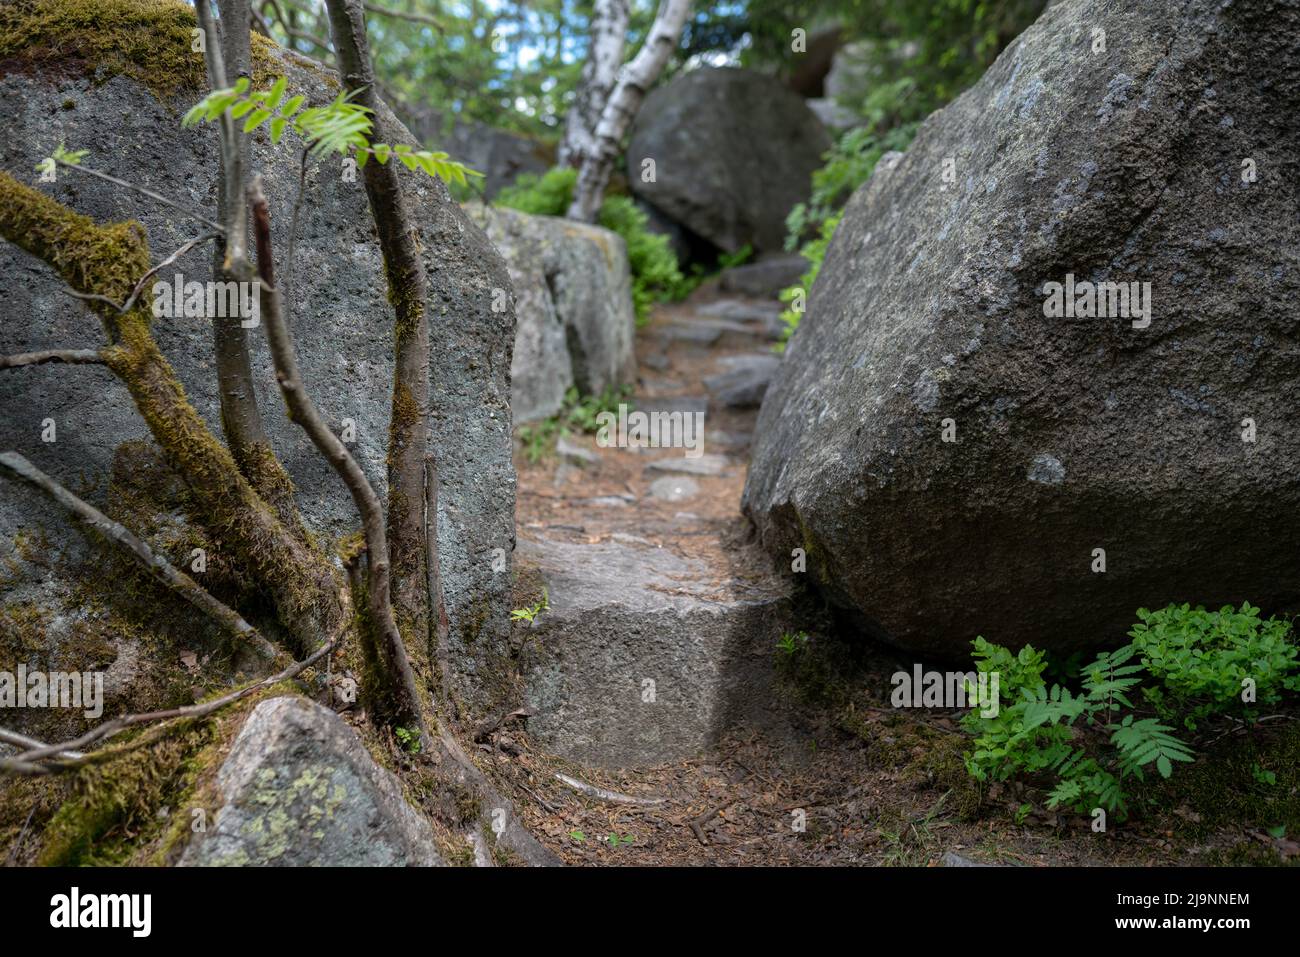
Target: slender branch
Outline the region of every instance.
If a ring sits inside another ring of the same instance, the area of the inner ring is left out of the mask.
[[[624,794],[592,785],[562,773],[556,773],[555,778],[570,787],[588,796],[613,803],[646,806],[654,806],[666,803],[666,799],[661,797],[647,798]]]
[[[211,232],[190,240],[175,251],[143,275],[132,291],[127,300],[119,311],[124,313],[131,309],[148,280],[163,269],[173,264],[182,256],[198,245],[216,238],[221,234],[215,232]]]
[[[395,620],[391,601],[389,554],[383,511],[373,487],[345,445],[327,426],[306,391],[297,362],[295,348],[281,308],[281,293],[275,285],[269,212],[260,177],[255,177],[250,189],[258,267],[261,279],[262,317],[277,378],[290,418],[306,431],[311,441],[344,481],[361,515],[366,542],[369,577],[367,590],[371,616],[379,631],[396,704],[406,718],[416,723],[423,739],[429,740],[414,674]]]
[[[379,15],[432,26],[442,33],[446,33],[446,26],[440,21],[431,15],[390,9],[371,2],[366,2],[362,4],[365,11]]]
[[[69,753],[108,739],[136,725],[165,722],[169,725],[177,720],[203,718],[260,690],[293,679],[335,649],[340,639],[337,633],[302,661],[294,662],[280,672],[219,698],[196,705],[183,706],[173,709],[121,716],[99,725],[77,738],[62,743],[31,748],[12,758],[0,758],[0,771],[21,774],[42,774],[73,769],[103,760],[117,752],[103,751],[73,756]]]
[[[201,521],[218,527],[230,550],[273,604],[300,654],[315,646],[322,633],[330,631],[341,610],[334,571],[319,553],[285,527],[239,470],[228,448],[216,438],[186,396],[185,390],[150,332],[151,316],[139,303],[126,314],[117,313],[116,303],[128,297],[135,277],[151,266],[144,229],[133,222],[100,225],[0,170],[0,237],[51,265],[63,280],[81,292],[98,294],[114,305],[93,304],[94,313],[102,320],[111,346],[103,351],[107,367],[122,381],[172,468],[183,477],[193,495],[189,508]]]
[[[226,237],[226,269],[246,258],[246,214],[243,202],[243,167],[235,121],[229,111],[223,111],[219,119],[219,129],[221,145],[222,184],[223,188],[219,196]],[[221,33],[213,19],[209,0],[196,0],[195,5],[198,22],[206,39],[204,51],[209,84],[212,90],[226,89],[227,85]]]
[[[403,623],[426,629],[431,604],[425,568],[427,558],[424,491],[426,481],[430,394],[429,369],[430,349],[427,310],[428,287],[419,226],[409,207],[396,163],[366,163],[363,179],[384,263],[390,301],[394,307],[394,366],[388,446],[388,505],[387,528],[392,574],[392,601]],[[381,104],[376,91],[361,0],[326,0],[342,83],[358,104],[373,111],[376,123],[382,123]]]
[[[278,0],[264,0],[263,10],[268,6],[272,9],[275,20],[280,27],[290,39],[302,40],[324,51],[328,54],[332,54],[332,50],[328,42],[322,38],[296,28],[285,13]]]
[[[266,660],[275,662],[285,654],[276,649],[236,612],[214,597],[187,575],[180,571],[129,530],[72,493],[34,466],[20,454],[11,451],[0,454],[0,468],[13,478],[34,486],[74,514],[105,539],[123,549],[156,579],[173,590]]]
[[[126,314],[134,305],[148,280],[162,269],[172,264],[183,255],[198,245],[217,237],[219,233],[211,232],[190,240],[143,275],[133,288],[126,301],[121,305],[116,304],[109,298],[103,295],[83,293],[69,288],[62,290],[67,294],[84,301],[100,302],[111,306],[120,314]]]
[[[106,360],[99,350],[47,350],[35,352],[15,354],[7,356],[0,356],[0,369],[54,363],[77,364],[104,364]]]
[[[47,746],[37,740],[15,732],[0,728],[0,743],[6,744],[26,750],[39,749]],[[79,758],[83,756],[81,751],[62,751],[59,756],[70,758]]]
[[[78,164],[69,164],[60,160],[56,160],[62,168],[82,173],[139,193],[173,209],[180,211],[220,232],[224,232],[224,226],[184,205],[146,188]]]

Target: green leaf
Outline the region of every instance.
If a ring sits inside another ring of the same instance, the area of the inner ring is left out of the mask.
[[[271,111],[263,108],[258,108],[249,116],[243,127],[243,132],[248,133],[255,129],[263,122],[273,115]]]
[[[285,77],[281,76],[277,80],[270,91],[268,96],[264,101],[264,105],[271,110],[275,110],[279,105],[286,91],[287,85],[287,81]]]
[[[269,128],[272,142],[278,144],[289,121],[282,117],[277,117],[271,121]]]
[[[304,95],[296,95],[289,99],[280,110],[281,115],[285,117],[292,117],[302,105],[305,99]]]

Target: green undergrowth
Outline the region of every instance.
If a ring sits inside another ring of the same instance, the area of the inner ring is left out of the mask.
[[[599,395],[580,396],[577,387],[570,387],[566,392],[561,410],[548,418],[520,426],[518,436],[525,459],[533,466],[554,456],[556,443],[559,437],[577,433],[595,433],[599,428],[598,416],[604,412],[616,413],[621,402],[631,407],[631,386],[610,386]]]
[[[965,766],[981,782],[1012,782],[1026,787],[1033,802],[1042,794],[1049,810],[1062,809],[1097,818],[1102,809],[1123,821],[1133,809],[1157,814],[1166,809],[1159,796],[1177,793],[1169,783],[1196,770],[1197,779],[1216,778],[1224,806],[1234,807],[1240,799],[1255,807],[1259,789],[1278,787],[1278,764],[1293,769],[1297,754],[1254,754],[1247,769],[1241,766],[1241,750],[1229,751],[1221,742],[1248,734],[1255,748],[1265,741],[1288,748],[1286,735],[1276,739],[1262,733],[1263,710],[1282,711],[1270,718],[1292,721],[1300,668],[1290,621],[1259,618],[1259,609],[1245,603],[1238,609],[1229,606],[1213,611],[1183,605],[1152,612],[1141,608],[1128,645],[1098,654],[1074,679],[1048,683],[1048,655],[1027,645],[1016,653],[980,638],[975,641],[975,665],[981,675],[999,679],[997,709],[975,702],[961,723],[972,739]]]

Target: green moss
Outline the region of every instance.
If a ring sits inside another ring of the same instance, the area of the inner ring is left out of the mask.
[[[1277,725],[1265,725],[1248,734],[1223,740],[1189,766],[1179,766],[1170,780],[1158,782],[1152,795],[1156,806],[1171,809],[1185,807],[1195,813],[1171,818],[1168,826],[1193,839],[1204,839],[1224,830],[1243,830],[1265,833],[1271,829],[1284,828],[1286,836],[1295,841],[1300,835],[1300,723],[1290,721]],[[1245,839],[1240,847],[1223,852],[1225,859],[1219,863],[1279,863],[1277,853],[1251,839]],[[1276,780],[1272,785],[1256,779],[1255,770],[1272,772]]]
[[[57,67],[93,71],[105,80],[122,74],[143,83],[158,99],[167,99],[183,90],[196,92],[207,86],[203,54],[192,49],[197,22],[193,7],[178,0],[20,0],[0,7],[0,59],[31,64],[32,68],[47,71]],[[276,67],[276,44],[259,34],[253,34],[250,43],[256,83],[264,82],[266,71]]]
[[[211,722],[185,722],[174,731],[148,746],[124,752],[114,760],[82,769],[74,781],[74,794],[50,820],[38,864],[49,866],[113,865],[129,863],[139,846],[163,830],[163,820],[158,809],[170,805],[173,796],[186,791],[186,780],[196,772],[192,760],[216,732]]]
[[[31,602],[16,602],[0,606],[0,669],[11,670],[17,663],[27,661],[33,656],[45,653],[48,647],[46,632],[51,616],[48,611]]]

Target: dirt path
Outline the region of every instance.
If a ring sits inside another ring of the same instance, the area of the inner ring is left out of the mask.
[[[809,647],[795,656],[773,651],[782,727],[732,731],[711,758],[623,772],[584,768],[546,754],[517,724],[507,725],[480,745],[485,766],[515,793],[527,825],[568,863],[611,865],[714,864],[956,864],[961,860],[1019,865],[1204,863],[1250,837],[1237,828],[1185,838],[1187,818],[1149,821],[1094,834],[1085,818],[1018,811],[1023,797],[1010,787],[981,791],[966,773],[960,757],[967,740],[958,730],[959,713],[889,708],[890,674],[913,664],[885,648],[834,645],[825,622],[813,617],[799,626],[811,635]],[[593,454],[591,461],[577,465],[578,453],[531,464],[519,456],[518,534],[522,542],[546,536],[591,545],[628,536],[717,567],[735,569],[737,553],[753,554],[739,504],[757,407],[727,407],[718,394],[737,384],[712,378],[771,354],[772,308],[766,303],[718,299],[705,288],[687,305],[660,308],[638,336],[639,380],[634,399],[638,409],[707,405],[705,456],[721,456],[719,473],[687,476],[657,471],[650,462],[682,457],[679,449],[598,449],[592,436],[570,436],[569,441]],[[585,794],[556,778],[559,773],[626,798]]]

